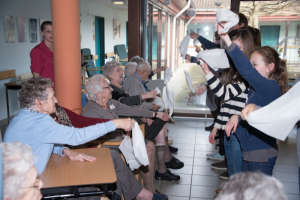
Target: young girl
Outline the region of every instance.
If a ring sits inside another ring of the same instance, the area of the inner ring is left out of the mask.
[[[249,90],[247,104],[252,103],[259,106],[264,106],[270,103],[279,97],[287,91],[289,87],[288,84],[286,66],[285,62],[280,59],[278,54],[272,47],[259,47],[250,55],[250,61],[242,52],[236,44],[231,41],[230,37],[226,34],[222,34],[223,29],[222,25],[218,25],[218,33],[226,44],[225,48],[232,59],[238,71],[251,86]],[[278,155],[278,147],[275,139],[263,133],[252,127],[246,121],[240,121],[236,131],[236,134],[240,142],[243,153],[243,158],[242,171],[260,171],[268,175],[271,175]],[[235,115],[233,118],[238,119]]]
[[[239,115],[241,111],[245,106],[246,101],[248,92],[248,85],[247,83],[238,72],[233,63],[231,61],[231,67],[225,70],[224,71],[221,77],[222,83],[211,73],[206,63],[201,66],[205,74],[205,78],[207,79],[207,83],[210,88],[215,94],[222,102],[220,111],[213,129],[209,137],[209,142],[214,143],[214,139],[218,129],[223,130],[228,127],[227,123],[232,115]],[[228,174],[230,178],[230,176],[236,173],[241,172],[242,168],[242,153],[239,142],[235,134],[232,134],[231,136],[224,139],[225,153],[227,161]],[[239,46],[240,50],[244,53],[247,58],[249,58],[251,53],[255,47],[251,34],[247,29],[238,29],[230,32],[229,36],[234,43]],[[216,165],[222,165],[222,162],[215,164]],[[214,165],[211,167],[215,167]]]

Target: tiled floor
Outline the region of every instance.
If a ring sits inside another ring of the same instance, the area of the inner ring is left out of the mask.
[[[168,195],[170,200],[192,200],[213,199],[216,189],[220,188],[220,185],[226,181],[219,178],[220,171],[211,169],[210,164],[216,161],[206,160],[206,154],[217,151],[208,141],[209,132],[204,130],[205,125],[210,125],[212,122],[209,118],[206,124],[204,119],[180,118],[174,118],[177,124],[167,124],[169,131],[169,138],[171,138],[175,141],[173,145],[179,149],[178,153],[174,155],[185,163],[184,168],[177,170],[170,170],[173,172],[180,175],[182,179],[178,182],[160,181],[155,181],[155,187],[163,193]],[[274,176],[282,182],[285,188],[287,195],[290,200],[300,200],[298,181],[298,169],[296,151],[296,144],[295,129],[293,131],[284,142],[278,142],[280,151],[274,171]]]

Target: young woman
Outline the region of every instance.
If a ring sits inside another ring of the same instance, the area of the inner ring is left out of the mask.
[[[245,106],[246,101],[249,87],[247,83],[238,72],[236,68],[231,61],[231,67],[225,70],[224,71],[220,79],[223,80],[220,82],[213,74],[209,69],[207,64],[205,63],[201,66],[205,74],[205,78],[207,79],[207,83],[210,88],[218,98],[222,101],[221,105],[221,109],[219,114],[217,118],[213,129],[209,137],[209,140],[212,144],[215,143],[215,137],[218,129],[224,131],[230,122],[229,120],[232,115],[239,115],[241,111]],[[230,176],[236,173],[241,172],[242,168],[242,153],[239,142],[236,136],[236,134],[232,134],[224,139],[225,154],[227,162],[228,175]],[[239,29],[230,32],[229,36],[231,39],[239,48],[245,55],[248,59],[255,46],[251,34],[247,29]],[[213,168],[217,168],[225,165],[225,161],[212,165]]]
[[[52,27],[52,22],[50,21],[46,21],[41,24],[41,34],[43,37],[43,41],[38,45],[32,49],[30,53],[31,61],[31,69],[32,73],[35,78],[41,76],[44,78],[50,78],[53,84],[54,82],[54,71],[53,52],[53,48]]]
[[[249,90],[247,104],[252,103],[259,106],[264,106],[272,102],[286,92],[289,89],[287,76],[286,63],[280,59],[278,54],[272,47],[259,47],[250,55],[250,61],[242,52],[236,44],[231,41],[230,37],[226,34],[222,34],[223,29],[222,25],[218,25],[218,32],[219,34],[226,44],[225,48],[227,52],[232,59],[237,69],[242,76],[251,86]],[[278,155],[278,147],[275,139],[263,133],[252,127],[246,121],[240,121],[236,130],[236,134],[240,142],[243,153],[243,158],[242,171],[260,171],[268,175],[271,175]],[[237,125],[238,118],[236,115],[232,117],[235,119]]]

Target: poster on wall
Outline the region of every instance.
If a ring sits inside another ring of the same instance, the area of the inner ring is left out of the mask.
[[[17,17],[17,21],[18,33],[18,39],[19,43],[26,42],[26,18],[24,17]]]
[[[15,27],[14,16],[5,15],[4,17],[5,25],[5,39],[6,43],[14,43],[15,41]]]
[[[29,30],[30,42],[33,43],[37,43],[37,32],[38,34],[37,27],[37,19],[31,19],[33,18],[29,19]]]
[[[113,37],[114,40],[119,40],[120,38],[120,21],[115,19],[113,19],[113,34],[114,32]]]
[[[39,30],[40,30],[41,25],[44,21],[48,21],[45,19],[40,18],[40,22],[38,30]],[[40,31],[39,31],[40,39],[41,42],[43,40],[43,36],[41,35]]]

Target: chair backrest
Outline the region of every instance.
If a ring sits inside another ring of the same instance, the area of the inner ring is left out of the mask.
[[[7,79],[11,78],[16,77],[16,70],[9,70],[5,71],[1,71],[0,74],[0,80]]]
[[[128,59],[128,52],[127,54],[126,50],[124,43],[123,45],[116,45],[114,48],[115,55],[116,54],[118,55],[120,60]],[[125,65],[127,62],[128,61],[120,61],[122,65]]]
[[[83,48],[85,49],[81,49],[81,52],[85,55],[91,55],[91,50],[88,48]]]
[[[100,69],[98,72],[96,69],[95,64],[93,60],[86,60],[86,69],[89,69],[86,71],[88,76],[89,77],[90,77],[94,75],[94,74],[101,73]],[[91,50],[88,48],[83,48],[85,49],[81,49],[81,51],[83,54],[84,55],[91,55]],[[90,69],[94,69],[92,70],[88,70]]]

